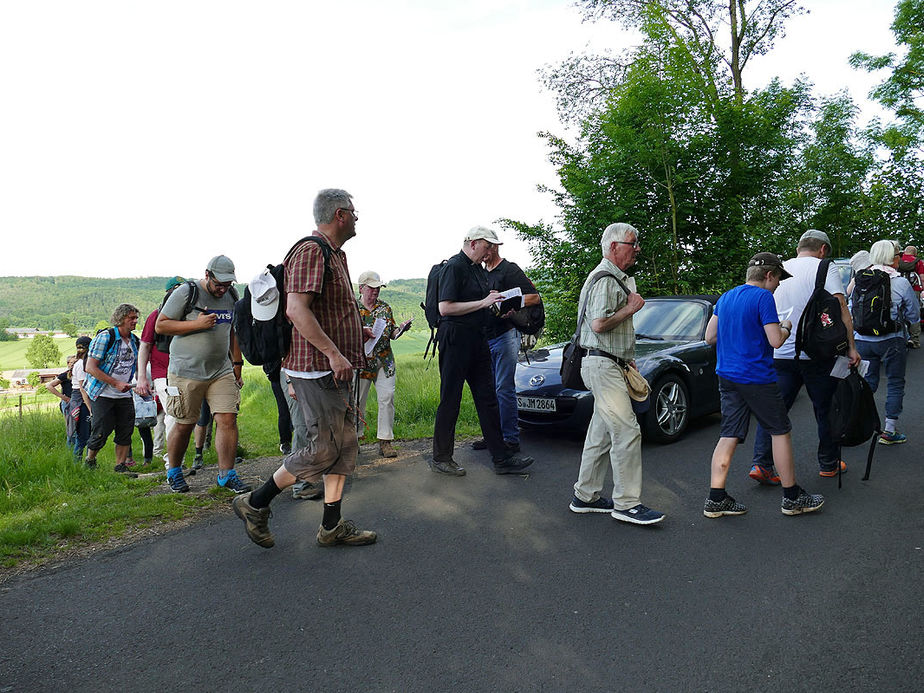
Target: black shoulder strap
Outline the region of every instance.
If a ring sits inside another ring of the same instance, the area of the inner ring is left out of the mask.
[[[580,332],[585,317],[586,307],[590,297],[590,293],[597,282],[599,280],[606,276],[614,277],[628,296],[628,291],[623,283],[613,274],[605,270],[602,270],[594,274],[591,278],[591,282],[588,287],[586,295],[581,307],[580,313],[576,329],[576,335],[579,341],[580,339]]]
[[[828,269],[832,261],[829,259],[823,259],[819,264],[815,280],[815,289],[823,288],[826,282]]]
[[[302,238],[293,245],[286,254],[284,258],[283,263],[287,261],[299,245],[305,242],[313,242],[320,246],[323,258],[325,270],[324,274],[327,274],[329,267],[330,257],[332,249],[328,242],[322,237],[313,235],[309,235]],[[324,278],[322,275],[322,288]]]

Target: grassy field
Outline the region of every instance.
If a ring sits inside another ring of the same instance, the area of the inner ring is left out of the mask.
[[[26,353],[31,343],[30,339],[17,339],[16,341],[0,342],[0,370],[29,369],[33,368],[26,358]],[[61,361],[57,364],[53,364],[48,367],[61,366],[66,366],[66,357],[75,353],[75,339],[68,337],[63,338],[55,338],[55,342],[61,354]]]
[[[22,418],[9,410],[7,415],[0,415],[0,566],[11,567],[22,561],[46,558],[71,547],[102,541],[157,521],[178,519],[199,508],[228,501],[231,493],[217,488],[204,497],[191,494],[152,494],[152,489],[164,482],[164,475],[135,479],[113,473],[114,451],[111,439],[98,456],[98,469],[89,470],[73,462],[64,442],[64,421],[50,394],[39,394],[37,408],[24,407]],[[395,436],[399,441],[431,436],[439,389],[438,361],[421,358],[429,333],[409,333],[396,342],[398,377],[396,396]],[[278,455],[275,402],[268,381],[260,367],[246,366],[239,418],[240,443],[246,459]],[[466,388],[457,428],[458,437],[478,435],[480,430],[471,397]],[[368,439],[375,439],[377,407],[374,393],[370,393],[366,414]],[[163,472],[162,462],[156,459],[152,465],[136,467],[139,472]],[[142,446],[136,430],[132,448],[136,460],[141,462]],[[216,464],[214,448],[205,453],[206,464]],[[187,454],[187,464],[192,456],[192,449]]]

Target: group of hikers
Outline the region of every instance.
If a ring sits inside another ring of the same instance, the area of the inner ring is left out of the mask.
[[[390,307],[378,297],[384,284],[378,272],[366,271],[359,275],[359,297],[355,296],[343,245],[356,235],[358,215],[350,194],[337,188],[319,191],[314,203],[315,232],[293,245],[275,274],[272,266],[251,281],[243,299],[237,297],[235,266],[224,254],[211,258],[201,280],[169,279],[163,304],[146,317],[140,339],[134,335],[140,311],[129,303],[118,306],[112,317],[113,328],[77,340],[77,354],[68,361],[72,393],[59,392],[68,420],[68,441],[76,457],[91,466],[113,431],[118,473],[132,469],[131,439],[140,406],[145,408],[144,461],[162,454],[171,491],[188,492],[186,477],[201,468],[204,440],[214,420],[219,485],[236,492],[232,505],[252,541],[265,548],[275,545],[269,528],[270,504],[287,487],[298,498],[323,499],[323,515],[316,539],[321,546],[371,544],[377,535],[340,516],[344,483],[355,467],[367,396],[374,384],[379,404],[376,433],[379,455],[393,458],[396,368],[390,342],[405,333],[412,321],[396,324]],[[797,484],[788,412],[803,384],[811,398],[817,423],[819,477],[830,478],[846,471],[839,444],[830,434],[829,411],[839,377],[831,374],[840,359],[849,368],[863,367],[869,386],[875,391],[884,365],[888,389],[882,445],[905,443],[897,424],[901,414],[907,349],[920,346],[920,290],[924,264],[913,258],[914,282],[907,279],[907,262],[917,251],[883,239],[852,258],[853,276],[846,289],[830,257],[832,246],[825,232],[809,229],[799,239],[795,257],[785,261],[772,253],[757,253],[743,270],[746,282],[718,298],[705,338],[716,347],[722,422],[711,465],[710,488],[703,509],[707,518],[744,514],[748,509],[724,490],[736,446],[746,439],[752,414],[757,421],[750,477],[759,483],[782,486],[781,513],[793,516],[821,509],[825,499]],[[431,471],[458,478],[467,473],[452,457],[464,383],[468,382],[484,437],[472,446],[489,452],[495,474],[519,474],[535,461],[520,451],[514,379],[520,335],[541,308],[541,297],[520,267],[500,257],[501,240],[493,229],[477,225],[463,236],[461,251],[431,270],[424,306],[438,352],[441,397],[435,414]],[[622,522],[646,525],[662,522],[666,515],[641,503],[642,475],[641,434],[633,402],[638,399],[633,316],[645,303],[628,271],[636,262],[642,247],[637,229],[618,222],[602,231],[600,263],[588,274],[578,302],[579,328],[573,341],[583,383],[594,394],[594,405],[569,506],[574,513],[605,513]],[[260,360],[276,396],[282,463],[270,477],[255,489],[235,472],[243,359],[241,344],[252,345],[252,329],[283,324],[281,347]],[[195,430],[196,458],[184,474],[183,458]],[[612,470],[613,494],[603,495],[608,465]],[[53,392],[69,378],[64,373],[50,385]]]

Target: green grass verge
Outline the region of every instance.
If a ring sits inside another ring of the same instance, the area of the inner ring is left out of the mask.
[[[129,478],[111,471],[115,461],[112,440],[98,455],[98,468],[91,471],[73,462],[64,440],[64,421],[50,394],[40,394],[37,402],[45,407],[25,407],[22,417],[10,410],[0,417],[0,566],[9,568],[24,560],[39,560],[80,544],[100,542],[154,522],[180,519],[194,509],[228,501],[228,492],[218,489],[204,497],[187,494],[151,494],[152,489],[163,482],[163,476],[145,479]],[[398,440],[430,437],[439,396],[438,360],[422,359],[429,333],[408,333],[397,342],[397,372],[395,436]],[[277,408],[267,379],[260,367],[246,366],[239,419],[240,445],[246,458],[278,455]],[[471,395],[466,387],[456,431],[459,437],[481,434]],[[376,439],[377,405],[373,387],[367,406],[367,439]],[[142,446],[136,430],[132,446],[135,460],[141,462]],[[142,472],[162,470],[161,461],[156,459],[152,465],[135,468]],[[217,463],[213,447],[204,454],[207,465]],[[187,451],[187,464],[194,451]]]

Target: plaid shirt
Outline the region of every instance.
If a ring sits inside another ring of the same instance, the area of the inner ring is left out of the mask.
[[[627,360],[632,360],[635,356],[635,334],[633,321],[631,316],[606,333],[597,333],[592,330],[591,324],[594,319],[609,317],[626,304],[628,298],[616,280],[611,277],[603,277],[597,281],[589,298],[581,330],[580,345],[586,349],[598,349]],[[600,271],[606,271],[618,277],[630,291],[635,291],[635,281],[605,257],[586,279],[581,292],[578,311],[586,299],[591,276]]]
[[[99,368],[108,375],[112,372],[120,350],[117,344],[109,349],[112,333],[112,328],[101,331],[93,339],[88,350],[88,358],[93,358],[99,360]],[[107,384],[87,372],[84,384],[84,390],[91,400],[95,401]],[[130,342],[134,355],[132,370],[129,378],[130,382],[134,377],[137,366],[137,360],[139,341],[137,336],[132,333],[130,337]],[[119,339],[118,328],[114,328]]]
[[[285,259],[285,292],[290,293],[312,293],[316,295],[311,308],[321,328],[348,361],[356,368],[364,368],[365,362],[362,328],[357,302],[354,297],[345,254],[341,249],[331,249],[328,272],[324,272],[324,260],[321,247],[315,242],[304,242]],[[294,371],[306,372],[331,370],[330,362],[324,354],[314,346],[293,327],[291,347],[282,364],[283,368]]]

